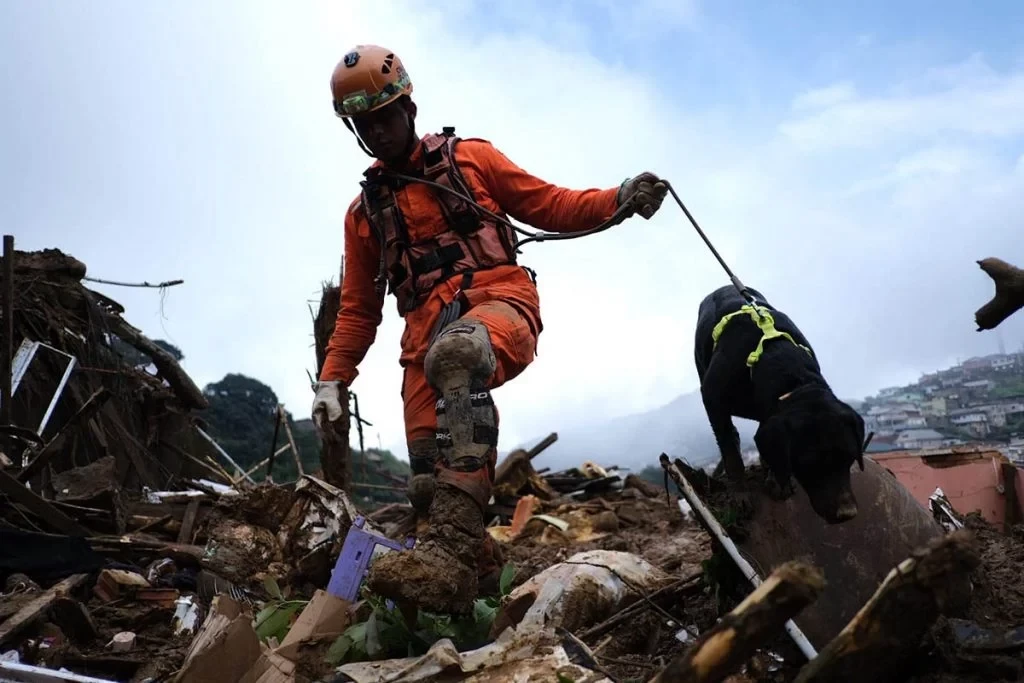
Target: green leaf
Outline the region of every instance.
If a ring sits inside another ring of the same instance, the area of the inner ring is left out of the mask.
[[[328,650],[325,657],[326,663],[333,667],[340,665],[351,650],[353,643],[352,639],[348,636],[343,634],[337,638]]]
[[[366,638],[366,629],[367,627],[366,622],[360,622],[349,627],[342,635],[350,638],[355,646],[364,642]]]
[[[255,629],[257,635],[262,641],[275,635],[279,641],[283,639],[291,625],[291,618],[304,603],[297,601],[274,605],[261,611],[257,618]]]
[[[511,583],[515,575],[515,566],[511,563],[507,563],[502,570],[499,581],[499,592],[502,597],[508,594],[511,587]]]
[[[474,602],[473,618],[478,626],[485,626],[489,629],[495,618],[497,609],[489,605],[486,600],[479,599]]]
[[[269,595],[275,599],[283,602],[285,599],[279,586],[275,578],[269,575],[264,578],[263,584]]]
[[[375,659],[381,654],[382,650],[378,621],[376,610],[370,614],[366,623],[365,636],[366,651],[371,659]]]

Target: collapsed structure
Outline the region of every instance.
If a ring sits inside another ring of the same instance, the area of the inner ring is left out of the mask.
[[[725,496],[712,479],[665,457],[666,487],[581,456],[579,466],[554,472],[539,466],[556,433],[529,450],[514,451],[500,462],[486,519],[508,565],[497,596],[480,596],[470,616],[405,615],[358,588],[368,562],[380,551],[402,552],[417,532],[408,504],[361,510],[351,503],[347,423],[324,444],[323,468],[292,483],[252,485],[203,429],[202,410],[207,400],[171,355],[126,322],[119,304],[84,286],[85,264],[55,250],[16,254],[11,348],[35,349],[12,395],[0,479],[0,681],[47,681],[77,680],[283,683],[309,681],[502,681],[530,673],[554,681],[841,681],[872,666],[871,680],[962,681],[1020,677],[1024,671],[1024,642],[1015,628],[1024,624],[1024,536],[1017,513],[1001,515],[1005,533],[938,494],[927,502],[939,520],[913,552],[897,558],[877,576],[859,577],[856,595],[833,567],[873,555],[877,539],[845,537],[807,516],[805,529],[770,513],[757,491]],[[327,285],[315,322],[319,364],[336,315],[338,290]],[[145,355],[152,367],[126,360],[122,341]],[[899,500],[921,507],[921,492],[915,490]],[[736,564],[730,546],[743,558],[771,558]],[[794,548],[813,537],[814,552]]]

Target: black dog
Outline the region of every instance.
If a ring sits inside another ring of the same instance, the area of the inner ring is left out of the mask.
[[[747,303],[733,286],[721,287],[707,296],[699,307],[695,339],[695,357],[703,401],[729,479],[741,479],[744,472],[739,437],[731,418],[735,416],[760,422],[754,438],[761,460],[769,472],[769,491],[776,499],[792,496],[791,476],[801,484],[815,512],[829,523],[839,523],[857,516],[857,504],[850,485],[850,469],[855,460],[862,465],[865,424],[859,413],[834,395],[822,374],[811,345],[788,316],[772,307],[760,292],[747,288],[764,315],[758,317],[762,328],[748,310],[741,310]],[[765,329],[790,335],[765,339]]]

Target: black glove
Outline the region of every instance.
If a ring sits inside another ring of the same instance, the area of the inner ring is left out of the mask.
[[[644,172],[623,182],[617,194],[618,205],[629,204],[632,210],[629,214],[638,213],[645,219],[650,219],[660,207],[668,189],[658,176],[650,172]]]

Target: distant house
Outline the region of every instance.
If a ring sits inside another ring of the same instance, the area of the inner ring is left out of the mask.
[[[903,387],[888,387],[890,388],[885,388],[879,391],[878,394],[879,398],[887,399],[897,395],[903,390]]]
[[[1018,400],[1010,400],[976,407],[976,409],[982,411],[987,415],[989,425],[998,428],[1005,427],[1009,420],[1011,420],[1020,415],[1024,415],[1024,401]]]
[[[989,429],[989,419],[986,412],[977,408],[968,408],[949,412],[949,419],[952,424],[967,430],[973,435],[980,438],[987,436]]]
[[[987,357],[974,357],[962,362],[959,366],[964,370],[970,371],[977,370],[982,370],[991,368],[991,357],[985,356]]]
[[[900,432],[896,437],[894,442],[897,448],[909,450],[918,450],[938,448],[949,445],[959,440],[943,436],[942,434],[933,429],[926,428],[924,429],[911,429]]]
[[[990,367],[995,371],[1006,371],[1014,369],[1018,363],[1018,356],[1002,355],[993,357],[990,362]]]
[[[980,391],[985,392],[990,391],[996,387],[996,382],[992,380],[984,379],[980,380],[976,380],[965,382],[961,385],[966,389],[974,391]]]
[[[944,396],[936,396],[921,404],[921,411],[925,416],[945,417],[950,410],[952,401],[948,398]]]

